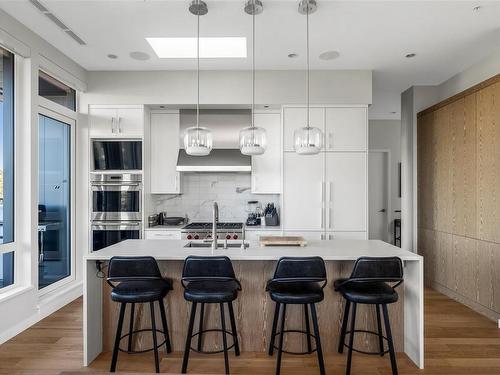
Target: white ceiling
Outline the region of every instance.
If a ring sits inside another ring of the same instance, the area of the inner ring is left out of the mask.
[[[386,95],[378,99],[385,111],[399,111],[399,103],[389,104],[396,95],[413,84],[428,85],[438,84],[500,49],[500,1],[338,1],[318,0],[318,11],[310,16],[311,50],[311,69],[370,69],[374,71],[374,101],[378,102],[375,94]],[[0,0],[0,7],[88,70],[168,70],[193,69],[197,66],[193,59],[158,59],[144,37],[183,37],[196,35],[196,18],[187,11],[189,0],[121,1],[39,0],[88,44],[81,46],[68,37],[27,1]],[[276,1],[264,0],[264,12],[256,18],[257,69],[303,69],[305,64],[305,17],[297,12],[297,1]],[[251,47],[251,17],[243,12],[244,0],[221,1],[207,0],[209,13],[201,18],[201,36],[246,36]],[[201,69],[249,69],[251,65],[250,50],[248,59],[202,59]],[[319,60],[319,54],[328,50],[340,51],[340,58],[330,61]],[[129,57],[131,51],[145,52],[152,57],[146,61],[136,61]],[[406,59],[404,55],[411,52],[418,54],[414,59]],[[300,54],[298,58],[291,59],[286,56],[292,52]],[[116,54],[118,59],[110,60],[106,54]],[[472,8],[481,4],[481,9],[475,13]]]

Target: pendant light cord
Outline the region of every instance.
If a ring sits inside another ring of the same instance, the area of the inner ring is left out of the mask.
[[[198,9],[197,12],[197,112],[196,116],[197,126],[197,137],[199,142],[199,116],[200,108],[199,110],[200,104],[200,46],[199,48],[200,42],[200,9]]]
[[[307,127],[309,130],[310,126],[310,96],[309,92],[310,88],[310,76],[309,78],[310,73],[309,68],[310,70],[309,63],[309,1],[307,0],[306,5],[306,94],[307,116]]]
[[[252,128],[255,128],[255,75],[256,77],[255,70],[255,19],[256,7],[255,0],[253,4],[252,21]]]

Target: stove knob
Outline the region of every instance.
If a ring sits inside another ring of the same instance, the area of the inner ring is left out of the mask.
[[[233,237],[234,240],[238,239],[238,235],[236,234],[234,234]]]
[[[194,237],[190,234],[188,234],[187,237],[188,240],[190,240]]]
[[[211,239],[212,237],[212,235],[211,234],[207,234],[206,237],[206,239]]]
[[[194,237],[195,240],[198,240],[199,239],[199,235],[197,234],[195,234]]]
[[[231,238],[231,235],[229,234],[228,234],[224,237],[228,240],[232,239]]]

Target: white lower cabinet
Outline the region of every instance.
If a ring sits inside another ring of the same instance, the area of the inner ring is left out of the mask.
[[[145,239],[149,240],[153,239],[174,240],[180,240],[181,238],[181,231],[179,230],[145,230]]]
[[[323,231],[286,231],[282,234],[285,236],[300,236],[304,238],[306,240],[324,240],[325,238],[325,232]]]

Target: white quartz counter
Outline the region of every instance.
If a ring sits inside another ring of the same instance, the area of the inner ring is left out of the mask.
[[[219,249],[213,252],[210,248],[203,248],[183,247],[190,241],[180,240],[127,240],[85,256],[85,260],[108,260],[114,256],[152,256],[158,260],[182,260],[191,255],[205,256],[210,255],[225,255],[234,260],[276,260],[284,256],[319,256],[326,260],[354,260],[362,256],[384,257],[393,256],[398,256],[404,261],[410,261],[421,260],[421,256],[378,240],[351,240],[309,241],[306,247],[287,246],[271,247],[261,247],[257,241],[249,241],[249,247],[244,249],[238,248]]]

